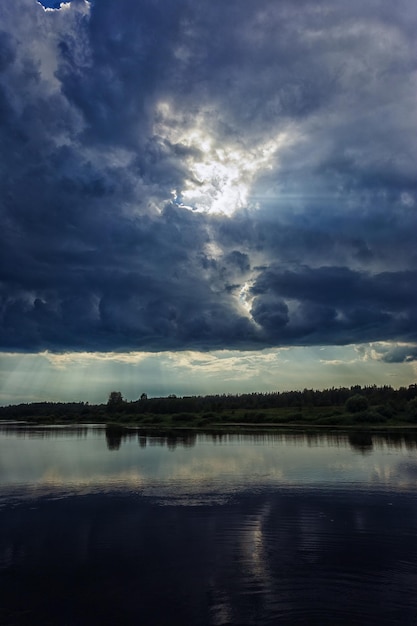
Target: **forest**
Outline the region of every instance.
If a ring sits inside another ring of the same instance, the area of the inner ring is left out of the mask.
[[[166,397],[149,398],[144,391],[136,401],[126,401],[120,391],[111,391],[106,403],[96,405],[85,402],[45,402],[25,403],[0,407],[0,420],[13,420],[37,423],[77,423],[98,422],[163,427],[198,427],[238,425],[265,425],[296,424],[341,426],[358,425],[417,425],[417,383],[396,389],[389,386],[354,386],[316,390],[290,391],[262,393],[232,394],[178,397],[173,394]]]

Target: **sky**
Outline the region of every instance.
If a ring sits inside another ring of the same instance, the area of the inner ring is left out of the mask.
[[[105,402],[111,390],[119,390],[130,401],[142,395],[238,393],[370,384],[400,386],[417,382],[417,62],[416,55],[417,11],[414,0],[298,0],[73,0],[63,4],[53,0],[3,0],[0,11],[0,404],[48,400]]]

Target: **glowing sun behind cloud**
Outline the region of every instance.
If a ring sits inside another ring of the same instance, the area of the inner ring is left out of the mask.
[[[155,132],[173,144],[180,145],[188,150],[189,154],[185,159],[188,175],[181,189],[173,189],[172,194],[175,202],[180,206],[197,212],[216,213],[231,215],[237,210],[248,206],[251,186],[257,174],[263,170],[276,166],[277,153],[280,147],[292,140],[289,133],[283,131],[271,139],[258,141],[248,147],[242,139],[235,137],[228,142],[223,138],[221,143],[216,139],[215,132],[211,130],[210,115],[202,113],[196,116],[191,126],[178,115],[169,103],[163,102],[157,106],[157,120],[154,127]]]
[[[188,164],[191,175],[185,187],[181,192],[181,197],[184,204],[197,211],[215,213],[231,214],[235,211],[248,205],[248,200],[252,181],[259,170],[270,167],[270,162],[277,147],[278,141],[270,141],[248,151],[242,146],[224,146],[219,148],[206,136],[202,142],[208,148],[203,152],[201,160],[190,160]]]

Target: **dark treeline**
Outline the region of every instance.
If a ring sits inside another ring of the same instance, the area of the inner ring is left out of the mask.
[[[71,417],[75,419],[77,417],[86,417],[91,416],[99,411],[101,405],[89,405],[89,403],[79,402],[64,403],[62,402],[35,402],[33,403],[23,403],[16,405],[12,405],[0,407],[0,419],[23,419],[37,417],[41,418],[46,416],[67,417]]]
[[[417,384],[395,390],[389,386],[357,386],[319,390],[305,389],[301,391],[292,391],[230,395],[210,395],[204,396],[151,398],[143,397],[138,401],[119,404],[118,409],[136,413],[171,414],[186,412],[217,412],[244,409],[266,409],[324,407],[344,406],[348,399],[354,395],[363,395],[367,400],[369,405],[387,404],[391,403],[396,406],[417,397]]]
[[[144,392],[137,401],[125,401],[118,390],[110,393],[106,404],[95,405],[82,402],[37,402],[0,407],[0,419],[18,420],[51,418],[55,420],[87,421],[108,420],[125,416],[138,417],[149,415],[171,415],[174,422],[176,418],[190,414],[198,414],[207,416],[246,411],[250,411],[292,409],[296,411],[335,407],[345,407],[353,403],[352,398],[365,398],[363,408],[380,406],[380,415],[390,418],[390,413],[397,413],[412,405],[417,404],[417,384],[395,389],[390,386],[353,386],[320,390],[306,389],[302,391],[287,391],[281,392],[192,396],[179,397],[172,395],[166,397],[148,398]]]

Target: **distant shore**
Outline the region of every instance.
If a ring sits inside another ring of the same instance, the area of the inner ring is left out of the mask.
[[[126,401],[118,390],[110,392],[107,403],[95,405],[84,402],[36,402],[0,407],[0,423],[12,420],[29,424],[75,424],[92,423],[115,424],[126,427],[157,428],[161,429],[184,428],[203,430],[209,428],[225,429],[270,428],[355,428],[412,429],[417,427],[417,384],[397,389],[387,386],[359,386],[314,390],[228,395],[191,396],[178,397],[173,394],[166,397],[149,398],[144,392],[137,401]]]

